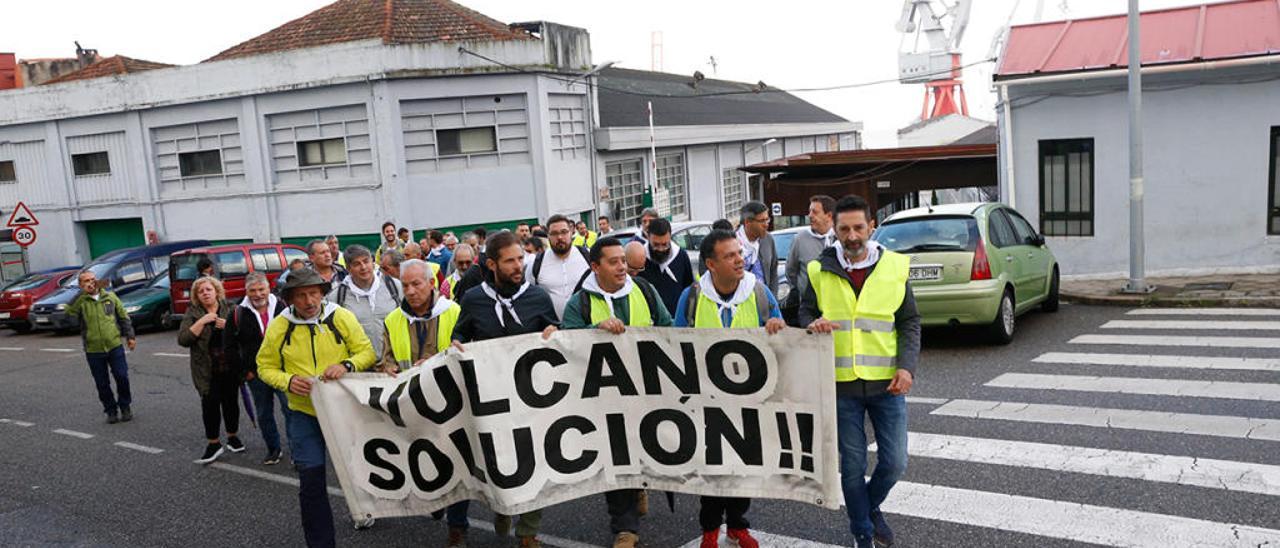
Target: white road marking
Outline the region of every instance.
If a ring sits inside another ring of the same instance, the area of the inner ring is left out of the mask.
[[[189,358],[189,354],[181,353],[170,353],[158,352],[153,354],[153,356],[162,357],[187,358]]]
[[[1050,352],[1031,360],[1037,363],[1060,364],[1103,365],[1172,368],[1280,371],[1280,359],[1165,355]]]
[[[1280,316],[1280,309],[1258,308],[1141,308],[1128,311],[1127,315],[1159,315],[1182,316]]]
[[[991,387],[1134,394],[1214,398],[1280,402],[1280,384],[1143,378],[1005,373],[984,384]]]
[[[238,466],[220,462],[215,462],[208,465],[209,467],[234,473],[296,487],[299,485],[299,481],[293,477],[265,472],[250,468]],[[602,548],[597,546],[551,535],[539,534],[539,538],[544,545],[555,546],[562,548]],[[471,527],[491,532],[495,530],[492,523],[480,520],[470,519]],[[342,489],[328,486],[327,491],[329,495],[341,498],[344,497]]]
[[[73,437],[81,439],[90,439],[95,437],[95,435],[87,433],[76,431],[64,429],[56,429],[51,432],[59,434]]]
[[[1276,496],[1280,494],[1280,466],[1231,461],[1028,442],[910,432],[908,447],[911,456],[1050,470],[1211,488]]]
[[[14,425],[21,427],[31,427],[35,425],[35,423],[24,421],[13,419],[9,419],[8,422]]]
[[[1255,440],[1280,441],[1280,420],[1232,416],[1191,414],[1154,411],[1100,408],[1028,403],[956,399],[932,411],[933,415],[1051,424],[1072,425],[1212,436]]]
[[[150,454],[156,454],[163,453],[164,449],[162,449],[136,444],[129,442],[120,441],[115,443],[114,445],[124,448],[138,451]]]
[[[0,351],[23,351],[26,349],[23,347],[0,347]]]
[[[1280,530],[1270,529],[1077,503],[906,482],[899,482],[881,508],[888,513],[1101,545],[1160,548],[1187,544],[1192,538],[1197,546],[1254,546],[1280,541]]]
[[[77,349],[67,348],[41,348],[40,351],[48,352],[65,353],[75,352]]]
[[[1266,331],[1280,330],[1280,322],[1276,321],[1185,320],[1112,320],[1102,325],[1101,329],[1157,329],[1180,330],[1262,330]]]
[[[759,543],[760,547],[771,548],[840,548],[840,545],[835,545],[769,533],[752,528],[751,534]],[[679,548],[696,548],[700,546],[701,536],[683,545]],[[727,538],[722,528],[721,541],[721,546],[731,546],[726,542]]]
[[[1128,335],[1108,335],[1088,334],[1075,337],[1068,343],[1075,344],[1126,345],[1147,346],[1208,347],[1223,348],[1280,348],[1280,337],[1226,337],[1204,336],[1150,336]]]
[[[950,399],[940,398],[916,397],[908,396],[906,399],[908,403],[912,403],[932,405],[941,405],[947,403]]]

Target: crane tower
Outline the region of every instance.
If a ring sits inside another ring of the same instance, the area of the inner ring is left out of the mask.
[[[967,103],[961,81],[961,53],[959,47],[968,23],[972,0],[956,0],[951,3],[928,0],[904,0],[902,15],[895,29],[904,35],[904,42],[911,38],[912,46],[909,51],[900,47],[899,58],[899,82],[908,84],[923,83],[926,87],[920,119],[923,120],[958,113],[968,116]]]

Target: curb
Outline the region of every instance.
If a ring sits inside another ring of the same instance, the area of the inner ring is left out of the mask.
[[[1079,304],[1102,306],[1146,307],[1151,306],[1176,307],[1204,307],[1208,308],[1227,307],[1266,308],[1280,308],[1280,297],[1230,297],[1216,298],[1194,297],[1154,296],[1106,295],[1062,292],[1060,297],[1063,301]]]

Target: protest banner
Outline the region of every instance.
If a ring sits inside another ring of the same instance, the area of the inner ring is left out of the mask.
[[[338,381],[315,384],[312,398],[351,513],[358,518],[424,515],[463,499],[479,500],[498,513],[515,514],[619,488],[643,488],[694,494],[795,500],[834,509],[840,502],[831,336],[791,329],[769,336],[761,329],[715,329],[630,328],[620,336],[598,330],[560,331],[545,342],[538,333],[466,345],[465,354],[453,349],[393,378],[382,373],[351,374]]]

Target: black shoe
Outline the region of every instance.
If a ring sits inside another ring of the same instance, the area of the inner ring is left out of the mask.
[[[236,436],[232,435],[228,436],[226,445],[228,450],[234,453],[240,453],[245,451],[245,447],[242,441]]]
[[[871,536],[866,536],[868,537],[855,536],[855,548],[874,548],[874,542]]]
[[[107,414],[107,424],[117,424],[120,420],[117,412],[113,411]]]
[[[892,530],[885,519],[883,513],[877,508],[870,511],[870,518],[874,527],[873,540],[877,546],[886,547],[892,546],[894,542],[894,535]]]
[[[220,443],[209,443],[200,458],[195,460],[194,463],[204,464],[206,465],[213,462],[224,452],[224,446]]]
[[[126,407],[121,409],[121,422],[128,422],[133,419],[133,415],[130,407]]]
[[[269,466],[279,464],[281,460],[281,450],[277,449],[278,450],[269,451],[266,457],[261,464]]]

